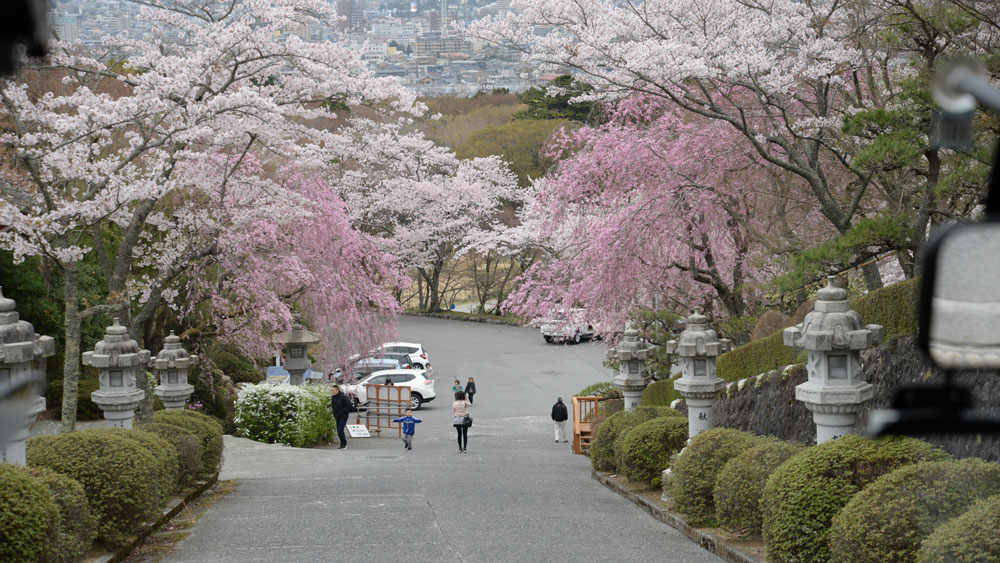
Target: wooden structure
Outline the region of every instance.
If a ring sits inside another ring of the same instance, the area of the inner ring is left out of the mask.
[[[590,442],[593,438],[593,423],[597,416],[599,403],[602,397],[573,397],[573,451],[577,454],[582,454],[589,453]]]
[[[384,430],[389,436],[394,429],[397,437],[402,438],[402,424],[391,422],[395,419],[405,416],[405,412],[410,408],[411,394],[411,387],[390,385],[368,384],[366,388],[368,401],[366,408],[358,412],[358,424],[364,424],[371,434],[381,437]]]

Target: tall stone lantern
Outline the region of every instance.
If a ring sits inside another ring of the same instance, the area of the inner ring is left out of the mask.
[[[731,341],[718,338],[716,331],[710,328],[706,317],[697,311],[687,318],[685,327],[678,339],[666,342],[667,353],[678,355],[682,375],[674,384],[674,388],[682,395],[688,408],[689,428],[689,439],[703,431],[713,428],[713,408],[717,393],[725,387],[725,381],[717,376],[716,367],[716,358],[731,349]]]
[[[295,385],[303,385],[305,371],[311,367],[311,362],[308,357],[307,350],[310,345],[320,342],[320,336],[297,324],[289,331],[279,334],[272,338],[272,342],[284,345],[286,360],[285,367],[290,376],[290,384]]]
[[[615,356],[619,363],[618,373],[613,379],[613,384],[623,390],[625,409],[631,409],[641,405],[643,389],[649,384],[651,377],[647,374],[645,362],[651,355],[651,348],[638,338],[639,331],[630,323],[627,327],[621,340],[615,350]]]
[[[783,341],[786,346],[806,349],[808,353],[808,381],[796,386],[796,397],[812,412],[817,428],[817,444],[853,432],[857,414],[863,404],[873,397],[873,386],[861,379],[860,351],[877,345],[884,338],[884,329],[878,325],[863,325],[861,317],[856,311],[850,309],[846,290],[833,285],[834,277],[830,276],[826,287],[818,291],[814,310],[807,314],[802,324],[783,330]]]
[[[136,386],[137,377],[146,377],[145,368],[149,362],[150,354],[149,350],[140,349],[136,341],[128,338],[126,327],[120,325],[118,318],[114,318],[113,325],[107,328],[104,339],[96,344],[95,350],[83,353],[83,365],[99,368],[100,388],[91,394],[91,398],[103,411],[108,427],[131,429],[135,410],[144,396],[144,392]]]
[[[0,289],[0,432],[4,436],[0,441],[0,461],[25,466],[26,462],[25,442],[30,427],[45,408],[45,398],[37,395],[45,380],[45,358],[55,353],[54,340],[50,337],[36,334],[32,325],[19,319],[15,301],[4,297]]]
[[[162,401],[166,409],[183,409],[194,388],[188,381],[188,369],[198,363],[199,358],[194,355],[190,355],[183,348],[178,338],[172,330],[164,342],[164,347],[158,355],[151,360],[152,367],[159,383],[155,389],[155,393]]]

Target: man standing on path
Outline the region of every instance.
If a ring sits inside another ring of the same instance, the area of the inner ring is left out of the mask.
[[[347,449],[347,442],[345,433],[345,429],[350,413],[355,410],[351,401],[340,389],[338,385],[334,385],[332,389],[331,404],[332,411],[335,418],[338,436],[340,443],[339,449]]]
[[[554,422],[555,432],[555,442],[559,442],[561,438],[563,442],[567,442],[566,433],[566,422],[568,419],[568,411],[566,406],[563,402],[562,397],[558,397],[556,402],[552,408],[551,417]]]

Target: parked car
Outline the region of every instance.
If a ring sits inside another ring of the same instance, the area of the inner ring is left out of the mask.
[[[398,354],[396,353],[406,354],[410,357],[412,365],[418,369],[424,369],[430,366],[429,360],[426,352],[419,343],[397,342],[389,342],[382,345],[379,349],[386,354]],[[377,350],[368,354],[373,356],[377,355]]]
[[[572,308],[567,311],[562,309],[554,311],[549,317],[542,321],[540,329],[542,335],[546,342],[572,342],[576,343],[594,338],[595,328],[587,319],[586,309]]]
[[[436,396],[433,377],[426,370],[418,369],[394,369],[375,372],[367,376],[357,383],[343,386],[344,391],[354,398],[355,406],[362,406],[368,404],[367,386],[373,384],[385,385],[390,382],[394,385],[411,387],[411,398],[410,407],[414,410],[419,409],[424,403],[432,401]]]
[[[410,367],[410,363],[402,364],[399,359],[385,356],[383,357],[367,357],[356,360],[350,366],[349,370],[346,375],[342,370],[338,369],[335,374],[336,381],[341,382],[354,379],[361,379],[375,372],[393,369],[403,369]]]

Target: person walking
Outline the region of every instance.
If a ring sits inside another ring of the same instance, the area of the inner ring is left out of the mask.
[[[350,398],[340,390],[339,386],[334,385],[331,392],[331,408],[335,419],[340,446],[338,449],[342,450],[347,448],[347,442],[345,433],[345,429],[350,413],[356,410]]]
[[[476,392],[476,385],[473,377],[469,377],[468,381],[466,385],[465,392],[471,405],[474,401],[473,400],[474,395]]]
[[[454,382],[452,389],[452,392],[455,393],[463,392],[463,389],[458,379],[457,378]]]
[[[455,392],[455,400],[453,404],[453,426],[456,427],[459,450],[462,453],[466,452],[468,439],[468,429],[469,425],[467,419],[471,403],[466,399],[466,394],[462,391]]]
[[[415,423],[421,423],[423,420],[412,417],[412,412],[409,408],[405,413],[405,416],[400,418],[394,419],[393,422],[398,422],[403,424],[403,435],[404,449],[408,450],[412,450],[412,441],[415,430]]]
[[[552,408],[551,417],[554,423],[555,433],[555,442],[559,442],[561,438],[563,442],[567,442],[566,433],[566,422],[568,419],[568,411],[566,406],[563,402],[562,397],[558,397],[556,402]]]

